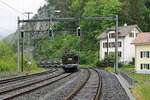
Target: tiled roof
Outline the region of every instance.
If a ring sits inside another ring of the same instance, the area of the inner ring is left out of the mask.
[[[118,27],[118,32],[121,33],[117,36],[122,37],[127,35],[134,29],[132,28],[136,28],[141,32],[142,32],[138,26],[136,25],[127,25],[129,26],[124,26]],[[115,30],[115,28],[110,28],[106,30],[99,36],[98,37],[97,39],[104,39],[108,36],[107,35],[108,32],[113,30],[114,32]]]
[[[132,42],[132,44],[150,44],[150,32],[142,32],[144,33],[140,33]]]

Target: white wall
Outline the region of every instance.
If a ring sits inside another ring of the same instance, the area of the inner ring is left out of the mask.
[[[131,31],[134,33],[134,37],[129,37],[129,36],[128,34],[125,38],[125,43],[124,47],[125,45],[124,54],[125,52],[124,57],[125,63],[130,63],[128,62],[132,61],[132,58],[135,57],[135,46],[132,44],[131,44],[134,39],[136,38],[136,34],[140,32],[135,28]]]
[[[107,48],[103,48],[103,43],[107,43],[107,40],[108,39],[102,39],[104,40],[100,40],[100,59],[104,59],[105,53],[106,51],[107,53]],[[119,38],[118,41],[119,42],[121,42],[122,43],[122,47],[118,47],[118,51],[122,52],[122,57],[121,55],[120,61],[123,61],[123,42],[123,38]],[[115,52],[115,48],[108,48],[108,52]],[[110,42],[115,42],[115,38],[109,38],[108,42],[109,41]],[[115,31],[111,31],[108,33],[115,33]]]
[[[127,36],[123,38],[119,38],[118,41],[118,42],[121,41],[122,43],[122,47],[118,47],[118,51],[121,51],[122,53],[122,57],[121,55],[120,61],[125,62],[123,63],[128,63],[133,60],[132,59],[134,56],[135,58],[135,49],[134,45],[131,44],[132,41],[136,38],[136,34],[140,32],[135,28],[136,29],[131,30],[133,31],[130,31],[134,33],[134,37],[133,38],[128,35]],[[104,59],[105,52],[107,52],[107,48],[103,48],[103,43],[108,41],[106,40],[108,39],[102,39],[104,40],[100,40],[100,59]],[[115,48],[109,48],[108,51],[111,52],[115,52]],[[113,38],[109,38],[109,42],[115,42],[115,39]],[[108,33],[112,33],[115,31],[111,31]]]
[[[100,50],[100,59],[104,59],[105,53],[106,51],[107,53],[107,48],[103,48],[103,43],[108,41],[106,40],[101,40],[100,43],[100,47],[101,45]],[[121,51],[122,53],[122,58],[121,56],[120,60],[123,61],[123,39],[119,39],[117,40],[122,42],[122,47],[118,47],[118,51]],[[115,52],[115,48],[108,48],[108,52]],[[115,42],[115,39],[109,39],[109,42]]]

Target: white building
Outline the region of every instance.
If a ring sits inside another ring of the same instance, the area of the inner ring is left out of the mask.
[[[132,59],[134,56],[135,58],[135,49],[134,45],[131,45],[131,43],[137,36],[140,32],[142,32],[140,28],[136,25],[131,25],[127,26],[126,24],[123,26],[118,28],[118,54],[120,61],[122,61],[124,63],[128,63],[133,60]],[[100,59],[104,59],[104,58],[107,54],[107,40],[108,42],[108,54],[116,52],[115,51],[115,28],[111,28],[106,30],[98,37],[98,40],[100,40],[100,51],[99,55]]]

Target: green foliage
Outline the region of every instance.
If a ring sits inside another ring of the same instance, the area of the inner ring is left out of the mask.
[[[134,66],[135,64],[135,57],[134,59],[133,57],[131,62],[129,62],[129,66],[130,65]]]
[[[104,60],[98,60],[96,63],[96,67],[106,67],[106,63],[105,65]]]
[[[120,68],[126,66],[121,62],[119,62],[118,64],[118,68],[119,66]]]
[[[35,47],[36,47],[34,53],[34,59],[37,60],[52,60],[61,59],[61,55],[65,52],[74,52],[79,54],[80,56],[81,64],[94,64],[98,66],[100,65],[103,66],[107,64],[107,59],[109,63],[108,67],[109,66],[113,67],[115,61],[114,56],[110,55],[102,61],[98,61],[99,41],[96,40],[97,36],[101,34],[105,29],[116,26],[114,21],[82,21],[80,22],[81,32],[81,41],[78,41],[78,39],[76,35],[73,34],[76,33],[76,30],[79,25],[79,22],[59,22],[54,25],[53,28],[55,36],[53,40],[48,37],[48,35],[44,35],[39,38],[38,40],[34,40],[32,41]],[[54,16],[61,17],[73,17],[77,18],[84,17],[114,17],[119,14],[119,26],[121,26],[125,23],[130,24],[138,24],[142,30],[143,31],[150,31],[150,13],[149,0],[60,0],[47,0],[48,4],[39,9],[38,13],[41,15],[43,14],[43,10],[47,12],[47,15],[51,15],[53,11],[52,7],[61,11],[58,15],[54,14]],[[59,31],[66,31],[67,35]],[[124,65],[120,62],[119,61],[119,66],[123,66]],[[80,54],[79,51],[79,46],[80,48]]]
[[[48,5],[47,9],[48,9],[52,6],[55,6],[57,10],[58,9],[62,10],[62,13],[58,16],[63,17],[65,16],[70,17],[115,17],[115,15],[119,15],[119,25],[123,25],[124,23],[131,24],[137,24],[142,30],[143,31],[150,31],[150,9],[150,1],[148,0],[60,0],[48,0]],[[106,29],[107,28],[114,26],[114,22],[110,21],[102,21],[100,22],[93,21],[89,22],[81,22],[81,24],[82,28],[89,31],[98,29],[102,31]],[[70,25],[77,25],[77,23],[73,23]],[[68,24],[67,22],[66,24]]]
[[[43,36],[43,38],[35,44],[39,46],[39,44],[41,48],[36,48],[38,55],[35,55],[34,58],[39,61],[44,60],[60,60],[63,53],[66,52],[74,52],[80,55],[80,64],[89,64],[96,63],[96,62],[98,58],[98,49],[94,47],[96,46],[94,45],[96,45],[94,40],[92,36],[87,36],[87,38],[85,41],[81,36],[80,42],[77,36],[73,34],[58,34],[60,35],[56,35],[53,40],[50,40],[50,38],[46,36]],[[80,51],[79,53],[79,49],[80,47]]]
[[[15,47],[13,47],[13,44],[9,43],[6,41],[2,41],[0,44],[0,60],[1,58],[0,63],[0,72],[17,72],[18,68],[17,66],[18,66],[17,64],[18,58],[17,54],[13,51],[15,51]],[[38,69],[34,60],[32,58],[31,60],[32,64],[31,66],[31,70],[36,71],[34,70],[38,70]],[[27,57],[25,54],[24,59],[24,66],[28,65],[27,64]]]
[[[105,60],[99,60],[96,62],[96,66],[99,67],[112,67],[113,69],[115,62],[115,57],[114,53],[110,53],[112,54],[109,54],[108,58],[107,56],[103,59]],[[121,62],[119,62],[118,64],[118,68],[119,66],[120,68],[126,66]],[[107,66],[107,64],[108,64],[108,65]]]

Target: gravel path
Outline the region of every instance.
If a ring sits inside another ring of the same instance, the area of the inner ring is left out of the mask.
[[[74,73],[68,77],[66,77],[66,78],[54,83],[51,85],[44,87],[40,89],[36,90],[35,91],[22,96],[20,96],[14,99],[17,100],[40,100],[38,99],[43,100],[41,99],[50,100],[64,100],[61,98],[65,95],[61,94],[65,92],[62,92],[66,90],[64,89],[69,85],[67,83],[69,82],[70,84],[70,80],[73,80],[79,79],[75,77],[80,77],[80,79],[84,78],[79,76],[83,75],[82,76],[86,74],[82,74],[86,72],[84,71],[80,71],[82,72],[78,72]],[[67,84],[67,86],[64,87],[62,86],[66,85],[64,84]],[[50,95],[51,95],[51,97],[47,96]],[[62,87],[64,88],[61,88],[61,91],[60,88],[61,87]],[[76,81],[72,81],[74,82]],[[68,88],[67,89],[68,91]]]
[[[115,75],[112,74],[108,72],[102,70],[98,70],[101,72],[102,76],[102,84],[101,97],[100,95],[101,99],[99,100],[129,100],[129,98],[126,93],[125,91],[119,82]]]

